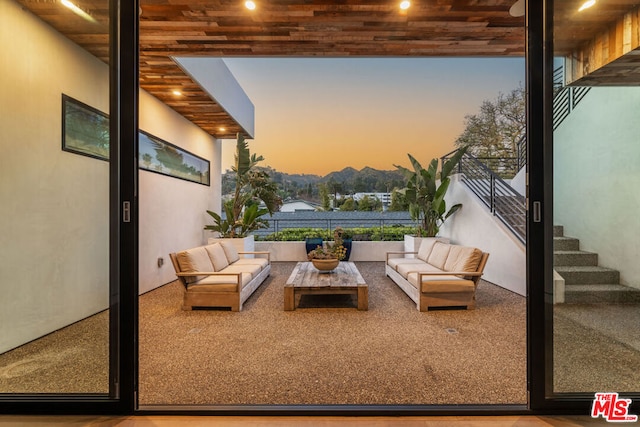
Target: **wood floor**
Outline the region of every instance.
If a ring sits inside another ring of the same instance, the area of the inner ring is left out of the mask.
[[[488,416],[422,417],[263,417],[247,417],[163,416],[136,416],[122,417],[100,416],[0,416],[0,426],[5,427],[82,427],[86,426],[103,427],[171,427],[175,426],[196,427],[206,426],[219,427],[351,427],[421,427],[439,426],[466,427],[556,427],[592,426],[608,425],[603,419],[592,419],[587,416],[517,416]]]

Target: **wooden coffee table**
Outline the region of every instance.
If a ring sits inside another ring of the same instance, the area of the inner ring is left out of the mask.
[[[287,311],[295,310],[297,296],[305,294],[350,294],[357,297],[358,310],[368,310],[368,287],[354,263],[341,261],[336,269],[328,273],[322,273],[314,267],[311,262],[299,262],[294,269],[286,283],[284,289],[284,310]]]

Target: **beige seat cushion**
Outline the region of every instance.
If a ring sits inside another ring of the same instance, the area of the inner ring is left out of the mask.
[[[435,238],[424,238],[421,242],[420,246],[418,250],[417,258],[423,261],[427,261],[432,251],[435,243],[439,241]]]
[[[226,275],[222,274],[220,275],[214,275],[208,276],[196,283],[191,284],[188,288],[191,293],[191,291],[206,292],[237,292],[237,276],[233,275]],[[243,273],[240,278],[241,284],[241,288],[247,285],[251,280],[252,276],[248,273]]]
[[[452,245],[449,252],[444,268],[445,271],[466,272],[472,272],[476,271],[482,257],[482,252],[478,248]]]
[[[444,271],[444,268],[450,249],[452,245],[437,241],[434,245],[427,261],[430,264]]]
[[[209,256],[214,268],[215,272],[221,271],[229,265],[228,259],[222,246],[220,243],[215,243],[211,245],[205,246],[205,248]]]
[[[184,273],[201,272],[210,272],[214,271],[214,268],[207,252],[204,247],[198,247],[176,253],[176,258],[180,268],[180,271]],[[191,277],[185,277],[186,283],[192,283],[202,279],[206,276],[195,276]]]
[[[263,258],[240,258],[233,264],[238,266],[245,265],[256,265],[260,266],[260,270],[266,268],[269,263],[268,263],[267,259]]]
[[[247,275],[251,278],[255,277],[256,275],[260,273],[261,269],[259,265],[254,264],[236,265],[237,263],[232,264],[227,267],[221,272],[226,273],[243,273],[243,275]]]
[[[418,273],[409,273],[407,280],[415,287],[422,290],[420,292],[433,293],[466,292],[473,292],[475,288],[474,282],[470,280],[462,279],[456,276],[450,275],[423,276],[421,286],[418,285]]]
[[[218,243],[220,243],[224,251],[229,264],[231,264],[239,260],[241,258],[240,257],[236,248],[232,243],[226,241],[222,241]]]
[[[422,262],[419,264],[401,264],[397,266],[397,271],[400,275],[406,279],[411,272],[440,272],[443,271],[427,263]]]
[[[398,267],[398,266],[408,264],[424,264],[424,261],[421,260],[417,258],[390,258],[387,263],[391,268],[397,271]]]

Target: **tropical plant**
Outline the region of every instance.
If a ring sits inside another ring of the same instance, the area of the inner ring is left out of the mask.
[[[334,240],[335,240],[339,238],[343,240],[348,239],[352,239],[353,235],[353,231],[349,229],[345,229],[340,226],[338,226],[333,230]]]
[[[316,249],[311,250],[307,255],[308,260],[311,261],[313,259],[336,259],[341,260],[345,258],[347,250],[343,244],[343,240],[342,236],[343,232],[341,228],[339,227],[334,230],[334,243],[326,242],[326,248],[317,245]]]
[[[231,170],[235,175],[235,188],[232,198],[224,203],[225,218],[212,211],[206,211],[214,220],[213,225],[206,225],[205,229],[220,233],[221,237],[245,237],[255,230],[268,227],[268,221],[261,217],[267,213],[272,214],[282,205],[282,201],[278,194],[278,187],[271,179],[268,173],[263,170],[258,170],[254,167],[260,162],[264,160],[263,156],[251,154],[247,143],[242,135],[238,133],[236,146],[235,163]],[[260,202],[264,203],[264,208],[259,207]]]
[[[447,219],[461,208],[463,204],[455,204],[448,211],[444,198],[450,183],[449,176],[468,148],[462,147],[453,156],[443,163],[440,173],[438,173],[439,160],[437,158],[432,160],[426,170],[411,154],[408,154],[413,170],[401,166],[393,165],[399,170],[403,172],[407,181],[405,189],[399,190],[405,197],[409,205],[409,211],[412,219],[419,222],[416,233],[418,236],[429,237],[436,236],[441,226]]]

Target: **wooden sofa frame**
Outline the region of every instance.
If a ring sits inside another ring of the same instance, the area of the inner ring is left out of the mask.
[[[414,286],[399,273],[387,264],[391,255],[417,255],[419,252],[387,252],[385,266],[386,275],[392,279],[416,304],[418,310],[422,312],[427,311],[431,307],[465,307],[468,309],[475,309],[475,295],[478,283],[482,275],[490,253],[483,252],[480,261],[476,270],[460,272],[455,271],[427,272],[418,272],[418,283],[422,283],[423,276],[452,276],[450,275],[460,276],[473,281],[474,285],[473,290],[462,292],[424,292]]]
[[[171,253],[170,257],[178,278],[185,289],[182,308],[184,310],[192,310],[193,307],[228,307],[233,311],[241,311],[244,303],[270,274],[271,270],[270,257],[270,252],[256,251],[250,252],[238,252],[239,256],[246,255],[267,255],[268,265],[245,286],[242,287],[241,273],[233,273],[221,271],[215,272],[182,272],[175,253]],[[224,291],[199,290],[197,286],[189,285],[185,279],[189,277],[200,276],[216,276],[214,275],[234,277],[230,284],[235,284],[236,288],[234,292]]]

